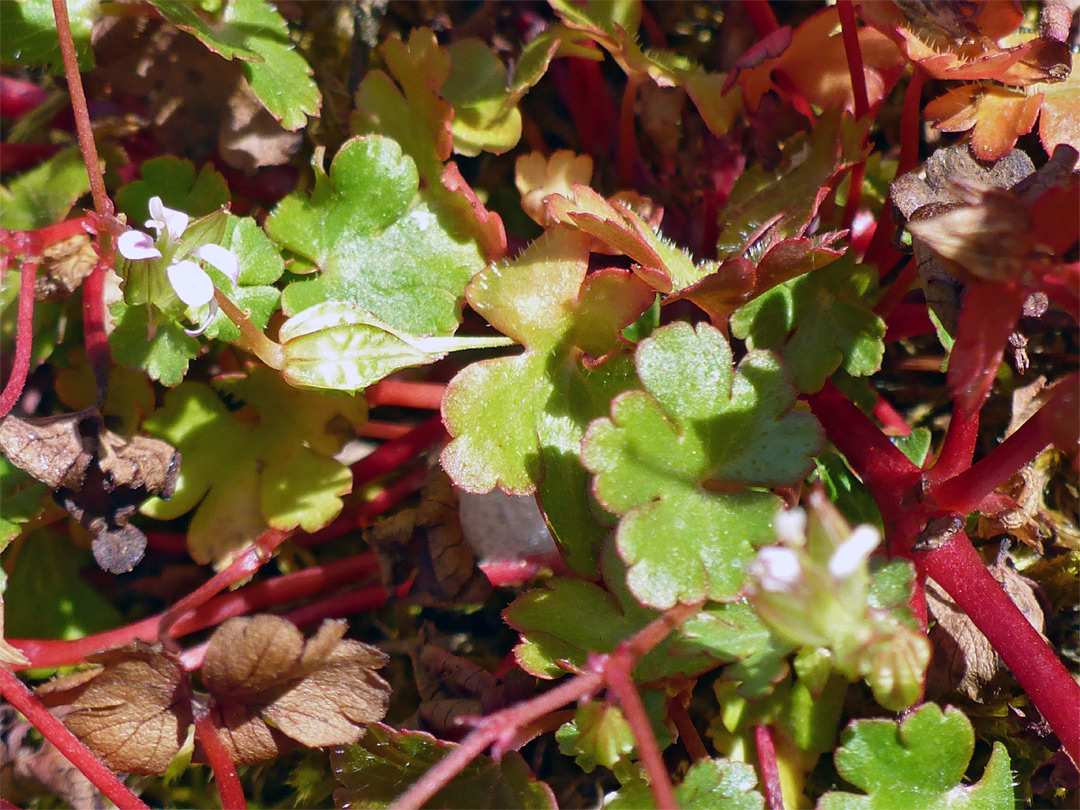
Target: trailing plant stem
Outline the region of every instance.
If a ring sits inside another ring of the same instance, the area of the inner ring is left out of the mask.
[[[96,757],[93,753],[44,706],[17,677],[4,667],[0,666],[0,696],[25,717],[67,759],[96,787],[121,810],[149,810],[148,806],[132,793],[122,781]]]
[[[34,291],[36,273],[38,265],[36,261],[24,260],[20,269],[20,285],[18,305],[16,344],[14,360],[9,378],[0,396],[0,418],[7,415],[18,401],[22,393],[28,375],[32,350],[33,334]]]
[[[238,328],[249,349],[265,364],[272,369],[279,370],[284,366],[285,360],[283,351],[281,346],[267,337],[222,291],[215,289],[214,294],[215,299],[221,309],[226,315]]]
[[[1080,688],[1054,651],[1029,622],[990,573],[965,534],[959,531],[952,541],[938,549],[914,557],[919,568],[936,581],[966,614],[994,648],[1051,727],[1074,764],[1080,763],[1080,719],[1076,710],[1080,703]]]
[[[235,764],[230,757],[221,740],[217,729],[210,716],[207,706],[200,700],[192,701],[195,731],[213,771],[221,798],[223,810],[246,810],[247,806],[246,801]]]
[[[785,810],[784,805],[779,771],[771,728],[766,725],[754,726],[754,737],[761,775],[761,781],[769,810]]]

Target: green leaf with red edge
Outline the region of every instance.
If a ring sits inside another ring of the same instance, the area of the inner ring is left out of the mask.
[[[398,142],[405,154],[414,160],[420,175],[429,186],[436,183],[444,162],[450,157],[453,139],[452,133],[453,107],[437,93],[450,74],[451,66],[450,55],[438,45],[431,29],[415,29],[406,43],[390,38],[382,46],[383,57],[393,78],[382,71],[374,70],[367,73],[356,94],[356,111],[351,120],[351,129],[358,134],[377,134],[387,136]]]
[[[867,148],[863,145],[869,121],[860,123],[837,110],[823,114],[808,137],[796,136],[785,146],[783,162],[777,171],[770,171],[755,165],[744,171],[736,182],[727,205],[718,216],[723,228],[717,242],[718,256],[722,259],[743,256],[755,260],[763,255],[776,243],[803,236],[836,177],[843,171],[866,156]]]
[[[770,349],[779,353],[797,389],[805,394],[819,391],[829,376],[839,368],[855,377],[867,376],[879,370],[884,353],[885,322],[865,305],[875,297],[877,282],[876,268],[857,264],[848,258],[775,287],[736,311],[731,319],[732,334],[746,341],[748,348]]]
[[[308,116],[318,115],[321,104],[321,95],[312,77],[312,69],[295,50],[290,38],[286,21],[272,5],[264,0],[235,0],[225,3],[218,21],[209,21],[198,15],[190,4],[171,0],[151,0],[153,4],[168,21],[196,37],[210,50],[229,60],[238,59],[251,88],[267,110],[288,130],[295,131],[306,125]]]
[[[380,723],[370,725],[364,738],[358,744],[332,750],[330,756],[331,767],[343,787],[334,792],[337,807],[376,810],[391,807],[401,794],[458,746],[453,743],[443,742],[422,731],[399,731]],[[551,788],[534,777],[519,754],[513,751],[506,754],[497,762],[483,755],[476,757],[438,791],[426,806],[466,810],[495,810],[512,807],[524,810],[554,810],[557,806]]]
[[[606,532],[590,515],[586,475],[578,459],[580,439],[589,420],[606,411],[610,398],[632,384],[633,372],[625,356],[618,353],[626,345],[619,332],[652,304],[653,290],[627,271],[605,270],[586,277],[588,259],[587,236],[561,227],[549,231],[513,261],[481,271],[469,285],[467,295],[470,305],[500,331],[525,345],[526,351],[518,356],[486,360],[467,367],[452,380],[443,402],[443,415],[453,439],[442,454],[442,464],[460,488],[481,493],[497,486],[514,495],[539,491],[550,522],[572,568],[594,575],[600,542]]]
[[[757,788],[758,778],[753,766],[748,763],[719,758],[700,761],[693,764],[687,772],[682,782],[674,788],[677,805],[684,810],[711,810],[722,807],[726,810],[764,810],[764,800]],[[613,810],[653,810],[656,805],[651,789],[644,780],[637,778],[622,787],[604,803],[604,807]]]
[[[274,372],[258,365],[246,373],[218,378],[213,385],[235,408],[231,410],[210,386],[189,382],[166,395],[165,404],[143,424],[147,430],[175,445],[184,456],[173,497],[168,501],[153,498],[141,507],[144,514],[168,521],[195,510],[187,536],[189,550],[196,562],[220,564],[269,528],[315,531],[335,519],[342,507],[341,497],[352,489],[352,472],[332,457],[353,433],[341,430],[342,422],[356,428],[366,420],[366,405],[363,398],[309,394],[290,387]]]
[[[605,544],[602,558],[604,587],[578,579],[563,577],[549,578],[544,587],[531,590],[517,598],[503,613],[504,620],[522,636],[514,651],[518,663],[527,672],[541,678],[556,678],[571,670],[585,670],[590,654],[611,652],[661,614],[657,611],[641,606],[625,587],[626,568],[610,542]],[[648,682],[675,675],[696,675],[714,666],[717,660],[712,647],[718,633],[709,638],[686,639],[678,630],[639,660],[632,671],[636,681]],[[582,616],[588,616],[588,622],[581,621]]]
[[[731,348],[718,330],[701,323],[695,328],[681,321],[657,330],[638,346],[635,359],[638,375],[647,390],[624,393],[612,402],[610,418],[597,419],[589,427],[582,445],[584,466],[596,475],[592,491],[602,506],[621,517],[617,534],[619,553],[630,566],[628,585],[640,602],[659,609],[709,599],[720,601],[734,598],[754,547],[773,540],[772,520],[780,500],[770,492],[756,488],[794,484],[812,469],[812,456],[821,447],[821,429],[809,412],[794,412],[795,394],[778,359],[769,352],[752,351],[733,369]]]
[[[0,60],[5,66],[16,65],[22,68],[47,67],[55,73],[63,73],[63,67],[52,3],[48,0],[23,0],[17,3],[5,3],[3,7],[4,34],[0,41]],[[91,40],[92,27],[101,15],[100,0],[71,0],[67,4],[68,14],[80,71],[90,71],[94,66],[94,55]]]
[[[458,208],[448,204],[442,187],[420,189],[416,165],[390,138],[367,136],[347,140],[333,160],[328,176],[322,169],[323,151],[318,148],[312,161],[316,179],[311,194],[297,193],[283,199],[266,221],[266,231],[276,242],[319,268],[317,274],[291,283],[282,294],[282,306],[290,316],[326,301],[340,301],[365,309],[393,328],[415,335],[452,335],[460,320],[461,299],[467,282],[486,262]]]
[[[924,810],[1001,810],[1015,806],[1009,755],[1002,742],[996,742],[980,781],[967,787],[961,783],[973,753],[975,739],[971,723],[959,709],[948,707],[944,710],[934,704],[926,704],[899,723],[886,719],[855,720],[843,733],[843,743],[834,756],[837,772],[866,795],[831,791],[822,796],[818,804],[819,810],[890,810],[901,806]]]

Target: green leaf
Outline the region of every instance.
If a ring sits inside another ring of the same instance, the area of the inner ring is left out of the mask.
[[[399,796],[437,763],[455,749],[458,745],[437,740],[427,733],[418,731],[397,731],[381,724],[372,724],[359,743],[345,748],[332,750],[330,756],[332,769],[344,788],[334,792],[337,806],[378,810],[390,807]],[[523,810],[556,810],[555,797],[547,785],[536,780],[517,752],[508,752],[498,763],[483,755],[474,759],[435,794],[425,806],[457,810],[498,810],[502,808],[519,808]]]
[[[5,457],[0,456],[0,521],[0,550],[21,533],[21,527],[41,514],[44,508],[43,499],[49,492],[48,487],[32,478],[26,473],[13,465]]]
[[[457,215],[432,188],[420,191],[416,166],[394,141],[376,135],[347,140],[332,162],[329,177],[322,169],[323,150],[317,148],[313,163],[315,186],[310,195],[297,193],[283,199],[266,222],[266,231],[275,241],[319,268],[317,275],[291,283],[283,294],[282,306],[290,316],[328,300],[344,302],[366,310],[391,327],[413,335],[450,335],[459,324],[461,300],[467,282],[485,263],[481,250]]]
[[[736,662],[723,669],[723,678],[738,684],[738,693],[748,699],[758,699],[771,693],[774,687],[789,671],[787,657],[795,646],[776,636],[745,601],[723,604],[710,604],[682,625],[681,632],[689,641],[719,660]]]
[[[587,276],[588,238],[583,234],[558,227],[547,232],[511,263],[486,268],[470,283],[467,294],[470,305],[501,332],[526,345],[526,352],[514,357],[486,360],[467,367],[452,380],[443,403],[444,418],[453,440],[442,453],[442,464],[460,488],[483,493],[496,486],[511,494],[529,494],[539,489],[543,508],[571,568],[594,577],[600,544],[607,532],[591,515],[587,476],[579,461],[580,441],[589,420],[606,412],[611,398],[632,384],[633,370],[621,349],[627,345],[619,331],[637,318],[655,299],[651,288],[626,271],[606,270]]]
[[[175,387],[182,382],[190,360],[198,355],[201,349],[199,340],[186,334],[181,326],[171,321],[157,322],[151,330],[150,324],[153,313],[151,306],[144,304],[130,306],[119,300],[111,309],[115,322],[115,328],[108,340],[115,360],[131,368],[145,371],[151,379],[161,382],[164,386]]]
[[[75,547],[68,538],[48,530],[39,530],[27,535],[22,542],[14,559],[4,598],[6,609],[4,633],[10,637],[72,640],[116,627],[123,622],[123,617],[99,591],[88,584],[80,577],[80,569],[93,563],[89,550]]]
[[[929,428],[915,428],[908,436],[892,437],[891,441],[915,464],[922,467],[927,458],[932,441],[932,435]]]
[[[241,309],[256,326],[263,329],[279,307],[280,292],[273,284],[284,273],[284,263],[278,250],[252,218],[229,216],[224,236],[218,244],[234,252],[238,259],[240,271],[237,283],[210,267],[216,287],[226,294],[229,299]],[[219,311],[205,333],[207,338],[236,342],[240,341],[240,331],[224,313]]]
[[[137,228],[143,228],[142,223],[149,218],[148,204],[151,197],[158,196],[166,206],[186,213],[193,219],[211,214],[229,202],[230,196],[227,184],[223,176],[210,165],[204,165],[197,175],[194,164],[190,161],[167,155],[146,160],[140,167],[140,179],[124,186],[116,194],[117,205],[128,217],[129,223]]]
[[[819,391],[829,376],[839,368],[855,377],[870,375],[879,369],[884,352],[885,322],[866,306],[876,290],[876,269],[867,265],[854,266],[851,259],[841,259],[825,267],[775,287],[736,311],[731,320],[732,334],[746,341],[748,348],[768,348],[780,353],[798,390],[802,392]]]
[[[750,488],[788,485],[803,479],[812,465],[811,455],[818,450],[822,439],[817,421],[806,411],[793,412],[795,395],[778,360],[770,352],[752,351],[733,370],[731,350],[720,332],[707,324],[695,328],[680,321],[660,329],[637,346],[636,367],[646,390],[622,394],[612,402],[611,417],[593,421],[584,437],[582,458],[585,467],[595,474],[594,493],[605,509],[621,516],[617,536],[619,554],[630,564],[629,588],[643,603],[663,610],[681,602],[732,599],[742,580],[743,568],[756,547],[774,539],[772,521],[780,500],[770,492]]]
[[[0,63],[26,68],[45,67],[56,73],[62,72],[63,66],[51,0],[21,0],[16,3],[4,2],[3,7],[3,35],[0,39]],[[70,0],[66,3],[80,71],[90,71],[94,66],[91,33],[93,25],[100,17],[100,0]]]
[[[751,764],[723,759],[713,759],[698,762],[691,766],[684,779],[674,790],[678,806],[684,810],[713,810],[718,807],[727,810],[763,810],[765,801],[757,789],[757,776]],[[604,805],[606,810],[652,810],[656,805],[649,785],[641,779],[636,779],[616,792]]]
[[[31,230],[52,225],[64,219],[76,201],[89,191],[89,178],[78,147],[73,146],[60,151],[41,164],[14,178],[6,187],[0,188],[0,227],[11,230]],[[8,35],[7,16],[12,10],[21,8],[23,4],[6,4],[4,38],[5,45]]]
[[[151,499],[142,507],[143,513],[165,521],[195,510],[187,536],[190,553],[198,563],[220,563],[269,528],[315,531],[333,520],[342,510],[341,496],[352,490],[351,470],[332,458],[352,432],[339,433],[342,419],[355,428],[364,422],[367,408],[362,398],[308,394],[287,386],[274,371],[257,365],[245,375],[232,375],[215,380],[215,387],[235,406],[246,406],[232,412],[208,385],[189,382],[166,395],[164,406],[145,422],[145,429],[177,446],[183,459],[172,500]]]
[[[454,107],[454,116],[451,124],[454,152],[468,156],[475,156],[484,151],[501,154],[514,147],[521,136],[522,118],[507,82],[506,69],[502,62],[485,43],[477,39],[457,40],[448,47],[451,60],[451,70],[439,93]]]
[[[549,579],[544,587],[528,591],[513,602],[503,613],[505,621],[521,634],[521,641],[514,650],[520,666],[528,672],[542,678],[556,678],[568,672],[562,661],[579,670],[585,669],[591,653],[609,653],[661,614],[640,605],[627,590],[625,584],[625,566],[608,543],[602,558],[605,588],[579,579],[560,577]],[[715,665],[714,649],[696,639],[685,640],[679,632],[669,636],[635,665],[633,673],[635,680],[647,682],[678,674],[694,676]],[[586,623],[580,620],[582,615],[590,617]]]
[[[306,125],[308,115],[317,115],[321,104],[321,97],[310,67],[294,49],[285,19],[266,0],[232,0],[226,4],[218,22],[207,21],[194,12],[189,4],[173,0],[151,0],[153,4],[169,22],[195,36],[210,50],[228,60],[238,58],[252,90],[269,112],[288,130],[295,131]]]
[[[843,458],[830,450],[819,455],[815,460],[816,469],[812,478],[823,482],[828,500],[836,506],[851,524],[870,524],[884,532],[883,522],[877,503],[867,488],[848,466]]]
[[[888,719],[855,720],[844,732],[843,743],[833,758],[840,776],[867,795],[828,791],[818,802],[819,810],[1009,810],[1015,806],[1009,756],[1003,744],[995,743],[992,755],[979,782],[965,787],[961,782],[974,750],[974,735],[970,721],[957,708],[926,704],[898,724]]]
[[[636,745],[632,731],[621,709],[602,701],[593,701],[579,706],[573,719],[559,728],[555,736],[562,754],[574,757],[576,762],[586,773],[590,773],[599,765],[611,770],[622,783],[636,777]],[[661,690],[652,689],[641,692],[642,700],[661,751],[674,741],[666,723],[666,696]]]

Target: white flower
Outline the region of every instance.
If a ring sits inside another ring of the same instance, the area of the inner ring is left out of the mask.
[[[852,533],[847,540],[842,543],[831,556],[828,565],[829,572],[837,580],[845,579],[857,571],[865,562],[881,541],[880,535],[876,528],[868,525],[859,525]]]
[[[209,315],[198,329],[184,331],[192,337],[203,333],[216,316],[218,308],[213,281],[196,259],[206,262],[228,277],[235,283],[239,275],[239,260],[233,252],[217,244],[205,244],[182,256],[174,256],[166,270],[168,280],[179,299],[188,307],[209,306]],[[161,247],[175,246],[191,221],[188,214],[165,207],[160,198],[155,196],[149,202],[150,219],[146,221],[145,227],[156,229],[158,236],[156,241],[147,234],[136,230],[128,230],[117,239],[117,250],[126,260],[137,261],[163,258]]]
[[[798,554],[791,549],[780,546],[768,546],[760,549],[750,568],[751,572],[759,581],[763,590],[775,592],[789,592],[802,576],[802,567]]]
[[[784,543],[795,546],[803,545],[807,523],[807,514],[801,509],[779,510],[774,519],[774,526],[777,539]]]

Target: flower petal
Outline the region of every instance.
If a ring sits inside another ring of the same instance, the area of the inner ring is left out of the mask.
[[[197,328],[193,330],[184,329],[185,334],[192,337],[198,336],[204,333],[216,317],[218,310],[217,300],[211,299],[208,316],[202,324]]]
[[[751,571],[759,580],[763,589],[767,591],[780,592],[790,591],[802,576],[802,567],[798,554],[791,549],[779,546],[769,546],[759,550],[756,558],[751,564]]]
[[[205,244],[195,249],[191,255],[195,258],[202,259],[230,278],[233,282],[237,282],[240,268],[238,258],[234,252],[216,244]]]
[[[127,230],[117,238],[117,249],[123,258],[134,261],[159,258],[163,255],[155,246],[154,240],[147,234],[136,230]]]
[[[183,303],[189,306],[203,306],[214,299],[214,285],[208,274],[197,264],[191,261],[182,261],[171,264],[167,271],[167,276],[177,295]]]
[[[167,231],[171,240],[178,240],[188,226],[190,218],[186,213],[164,206],[160,197],[154,196],[149,200],[148,207],[151,218],[145,223],[145,227],[151,227],[157,230],[159,235],[163,229]]]
[[[855,528],[849,538],[838,547],[829,560],[828,566],[830,574],[837,579],[845,579],[857,571],[868,558],[881,541],[881,537],[876,528],[868,525],[862,525]]]

